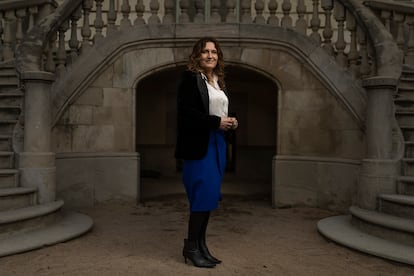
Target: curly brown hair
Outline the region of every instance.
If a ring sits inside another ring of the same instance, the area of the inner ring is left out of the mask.
[[[217,64],[213,71],[217,75],[218,79],[218,83],[221,89],[225,90],[224,73],[224,62],[223,53],[220,47],[218,42],[215,38],[211,37],[203,37],[198,40],[193,47],[193,51],[189,57],[189,62],[187,68],[191,71],[199,73],[204,71],[200,66],[200,60],[202,52],[208,42],[214,43],[218,56]]]

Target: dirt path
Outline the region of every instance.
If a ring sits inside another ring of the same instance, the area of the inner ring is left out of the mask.
[[[0,258],[0,275],[71,275],[82,276],[97,275],[101,276],[110,275],[250,275],[353,275],[414,275],[414,267],[404,265],[384,260],[357,252],[328,241],[318,234],[315,223],[322,218],[333,214],[327,211],[311,208],[271,209],[269,202],[264,200],[244,200],[240,198],[224,198],[219,210],[213,213],[208,232],[209,247],[214,254],[224,262],[213,269],[200,269],[185,264],[181,255],[183,239],[186,233],[187,205],[184,197],[169,197],[137,206],[130,202],[108,202],[89,209],[80,210],[92,217],[95,223],[91,232],[75,240],[38,250],[8,257]]]

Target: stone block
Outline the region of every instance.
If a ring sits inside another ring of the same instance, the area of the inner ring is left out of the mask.
[[[110,125],[104,126],[78,126],[73,128],[72,149],[73,152],[83,152],[106,151],[112,151],[114,147],[114,126]]]
[[[68,124],[79,125],[91,125],[92,123],[92,108],[91,106],[83,105],[71,105],[69,108],[69,120]]]
[[[174,51],[170,48],[145,48],[147,49],[142,49],[128,52],[116,60],[114,64],[114,78],[113,87],[124,88],[128,88],[133,87],[136,80],[136,77],[156,68],[158,68],[162,65],[166,65],[174,63]]]
[[[93,115],[93,125],[111,125],[126,126],[131,127],[133,124],[133,117],[131,108],[121,107],[114,107],[108,106],[110,107],[98,107],[94,108]]]
[[[63,152],[71,152],[72,150],[72,138],[73,126],[67,125],[57,125],[52,129],[51,140],[51,145],[52,151],[60,153]]]
[[[117,125],[115,125],[114,134],[114,148],[118,151],[131,151],[134,149],[135,139],[134,141],[135,133],[135,128],[129,127],[124,127]]]
[[[276,207],[303,205],[327,209],[335,211],[346,212],[349,207],[352,203],[352,196],[355,192],[360,168],[360,163],[356,161],[348,159],[344,159],[324,158],[308,156],[275,156],[273,163],[273,202]]]
[[[80,105],[100,106],[103,104],[103,89],[98,87],[89,87],[79,96],[75,102],[75,104]]]
[[[130,108],[133,104],[131,89],[111,88],[104,88],[103,91],[103,106],[106,107],[117,107]]]
[[[109,65],[104,71],[100,73],[92,84],[93,87],[98,87],[102,88],[107,87],[112,87],[113,81],[114,69],[113,65]]]
[[[139,157],[137,153],[131,153],[103,152],[101,153],[71,153],[58,155],[56,160],[57,186],[57,197],[62,198],[65,202],[65,208],[70,209],[93,206],[95,202],[100,202],[115,199],[133,199],[139,201],[140,197],[139,181],[140,177],[139,168]]]

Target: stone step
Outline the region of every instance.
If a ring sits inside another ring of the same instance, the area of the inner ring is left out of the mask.
[[[20,171],[13,169],[0,169],[0,191],[4,188],[14,188],[18,186],[18,172]]]
[[[21,107],[19,106],[13,106],[11,105],[5,106],[0,103],[0,118],[1,118],[5,120],[18,120],[21,113]]]
[[[405,150],[404,156],[406,156],[408,158],[414,158],[414,142],[412,141],[406,141],[404,142],[405,148],[404,146]]]
[[[35,204],[36,198],[37,188],[27,187],[16,187],[12,188],[4,188],[0,189],[0,211],[3,211],[27,207]]]
[[[399,124],[401,130],[405,141],[414,141],[414,125],[406,124]]]
[[[414,125],[414,111],[409,110],[405,110],[405,111],[402,110],[400,111],[395,112],[395,115],[400,126],[401,125]]]
[[[0,151],[0,169],[13,169],[14,167],[14,152],[6,151]]]
[[[407,218],[414,220],[414,196],[397,194],[381,194],[378,196],[379,200],[379,211],[388,214],[400,217]]]
[[[352,219],[350,215],[344,215],[340,216],[335,216],[322,219],[317,224],[318,231],[324,236],[331,240],[348,247],[362,252],[382,258],[406,264],[414,265],[414,247],[393,241],[380,238],[366,233],[354,226],[351,222]]]
[[[15,127],[18,122],[18,120],[12,120],[0,119],[0,133],[4,135],[12,135]]]
[[[59,218],[59,212],[56,212],[62,207],[64,203],[61,199],[50,203],[35,205],[28,207],[4,211],[0,212],[0,239],[5,236],[7,236],[31,229],[39,228],[51,223]]]
[[[13,92],[14,91],[17,89],[18,89],[18,85],[16,83],[12,82],[8,83],[10,84],[2,83],[2,85],[0,85],[0,94]]]
[[[403,174],[406,176],[414,176],[414,158],[408,157],[404,158],[402,158],[402,162]],[[408,150],[407,148],[406,150]]]
[[[408,245],[414,246],[414,220],[395,216],[387,214],[360,208],[355,206],[351,206],[349,210],[352,216],[351,223],[356,227],[362,231],[368,234],[384,239],[389,240],[403,244]]]
[[[0,135],[0,151],[12,151],[12,136],[10,135]]]
[[[414,176],[400,176],[398,177],[397,178],[397,192],[400,194],[410,195],[414,195]]]
[[[414,68],[409,65],[403,64],[402,72],[401,76],[404,77],[414,78]]]
[[[92,228],[93,222],[91,218],[82,214],[72,212],[68,213],[60,211],[58,212],[62,212],[61,218],[56,221],[41,228],[30,231],[8,236],[0,240],[0,257],[24,252],[67,241],[86,233]]]
[[[405,107],[403,108],[412,107],[414,106],[414,98],[404,97],[400,96],[395,98],[394,99],[394,103],[397,105],[397,109],[399,107]]]

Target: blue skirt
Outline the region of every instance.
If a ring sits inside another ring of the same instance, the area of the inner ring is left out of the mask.
[[[207,153],[203,159],[197,160],[184,160],[183,167],[183,182],[189,202],[191,211],[209,211],[218,208],[218,203],[221,199],[221,184],[226,165],[226,144],[224,134],[224,132],[220,130],[212,130],[210,133],[209,143]]]

